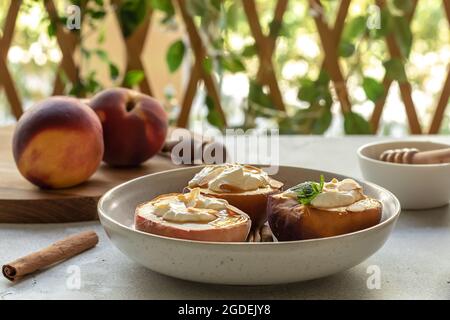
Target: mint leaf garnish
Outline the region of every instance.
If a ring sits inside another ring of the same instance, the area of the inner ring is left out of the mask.
[[[315,182],[311,181],[307,181],[299,184],[289,189],[296,193],[298,202],[304,205],[306,205],[310,204],[313,199],[319,194],[322,192],[324,184],[324,177],[322,174],[320,177],[320,183]]]

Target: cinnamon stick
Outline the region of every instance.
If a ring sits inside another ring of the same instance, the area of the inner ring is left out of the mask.
[[[11,281],[15,281],[25,276],[38,270],[52,265],[58,262],[65,260],[93,247],[98,243],[98,235],[93,231],[87,231],[67,237],[54,243],[47,247],[23,257],[5,265],[3,265],[2,270],[4,276]]]

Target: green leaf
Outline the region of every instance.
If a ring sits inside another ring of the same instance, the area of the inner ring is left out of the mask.
[[[202,65],[205,72],[209,74],[212,72],[213,68],[213,60],[208,56],[206,56],[202,62]]]
[[[90,14],[91,18],[94,19],[101,19],[105,17],[106,13],[104,10],[99,10],[97,11],[91,11]]]
[[[308,102],[313,103],[317,100],[318,94],[315,82],[309,79],[305,79],[307,78],[301,80],[301,82],[297,97],[300,100]]]
[[[210,0],[212,6],[218,11],[222,10],[221,9],[221,0]]]
[[[167,52],[166,57],[166,61],[168,66],[171,73],[175,72],[179,67],[181,65],[185,52],[185,45],[183,41],[182,40],[178,40],[173,43],[170,46]]]
[[[297,194],[297,198],[298,202],[304,205],[309,205],[314,198],[323,191],[324,181],[324,177],[322,174],[320,177],[320,183],[315,182],[311,181],[307,181],[299,184],[291,188],[289,189]]]
[[[78,83],[73,84],[68,93],[70,96],[81,97],[85,95],[85,89],[84,85],[80,82],[76,82]]]
[[[114,64],[110,62],[108,65],[109,66],[109,70],[110,76],[112,80],[116,80],[119,75],[119,71],[118,67]]]
[[[340,42],[339,47],[339,56],[344,57],[350,57],[355,51],[355,46],[351,43],[345,40],[344,40]]]
[[[393,30],[395,38],[396,39],[403,57],[406,58],[409,56],[411,50],[412,44],[412,38],[413,38],[409,24],[406,18],[402,16],[396,16],[392,18],[395,26]]]
[[[67,25],[67,23],[68,17],[66,16],[60,16],[58,19],[61,24],[63,25]],[[75,30],[77,30],[76,28]]]
[[[269,108],[273,108],[274,107],[272,102],[270,98],[263,90],[263,86],[256,82],[251,80],[249,86],[249,93],[248,97],[249,101],[250,101],[259,105],[263,107]]]
[[[207,120],[210,124],[220,129],[222,129],[225,127],[221,117],[219,113],[216,109],[214,105],[214,103],[212,99],[208,94],[205,99],[205,103],[208,109]]]
[[[332,98],[330,90],[329,85],[330,78],[327,72],[322,69],[316,81],[306,78],[305,78],[300,81],[300,87],[297,95],[298,99],[310,103],[310,106],[316,105],[320,107],[325,107],[330,108],[332,103]]]
[[[101,30],[98,35],[98,36],[97,40],[98,44],[103,44],[105,40],[105,30]]]
[[[90,59],[91,55],[91,51],[87,50],[85,47],[81,46],[80,49],[82,56],[86,58],[86,59]]]
[[[319,74],[317,81],[318,84],[324,86],[328,86],[330,81],[330,77],[328,73],[328,72],[323,69],[322,69]]]
[[[72,0],[70,1],[72,5],[74,5],[81,6],[81,2],[84,0]]]
[[[208,1],[200,0],[188,0],[190,1],[185,1],[188,12],[193,16],[196,16],[201,18],[208,18],[212,16],[217,9],[212,6]],[[211,11],[209,10],[212,9]]]
[[[239,9],[237,3],[238,2],[233,1],[226,10],[225,14],[226,24],[226,28],[230,30],[235,30],[237,27],[239,19]]]
[[[139,84],[144,78],[145,76],[144,72],[141,70],[131,70],[126,73],[126,74],[123,81],[123,85],[127,87],[132,87]]]
[[[54,23],[50,21],[47,27],[47,33],[50,38],[54,37],[56,34],[56,27],[55,23]]]
[[[314,121],[312,128],[312,133],[315,134],[322,134],[330,127],[332,120],[332,113],[330,109],[324,108],[323,107],[323,112],[320,118]]]
[[[363,88],[368,99],[374,102],[376,102],[383,96],[385,91],[383,85],[375,79],[370,77],[364,77],[363,80]]]
[[[378,39],[386,36],[391,32],[393,28],[392,17],[388,9],[387,8],[383,8],[380,13],[380,28],[376,28],[371,30],[370,34],[373,38]]]
[[[149,12],[148,0],[123,0],[119,2],[118,13],[119,22],[121,27],[122,34],[127,38],[143,23]],[[165,1],[170,3],[172,1]]]
[[[233,73],[242,72],[246,71],[246,69],[244,65],[240,59],[236,56],[232,55],[228,55],[228,56],[223,57],[221,61],[223,68]]]
[[[269,24],[269,35],[272,37],[276,38],[279,34],[282,28],[282,23],[278,21],[274,20]]]
[[[242,56],[245,57],[251,57],[257,54],[256,48],[254,44],[252,44],[250,45],[245,46],[241,53]]]
[[[87,82],[86,80],[84,85],[85,89],[85,92],[88,93],[93,93],[98,91],[101,89],[101,85],[100,84],[95,78],[95,72],[91,72],[88,76],[87,78]]]
[[[344,115],[344,129],[346,134],[372,134],[372,130],[369,122],[366,120],[360,115],[354,112],[346,112]]]
[[[358,16],[353,19],[348,23],[346,25],[343,32],[343,39],[344,39],[350,42],[361,36],[365,31],[366,29],[366,22],[367,18],[364,16]]]
[[[394,0],[393,3],[394,7],[406,14],[410,13],[413,8],[413,1],[405,0]]]
[[[101,60],[106,62],[109,61],[108,55],[106,51],[101,49],[97,49],[95,52],[96,54]]]
[[[382,63],[386,71],[386,76],[391,79],[394,80],[401,82],[406,82],[407,80],[406,74],[405,71],[404,66],[401,60],[396,58],[393,58]]]
[[[173,16],[175,14],[175,10],[172,4],[172,1],[168,0],[151,0],[150,2],[150,6],[154,9],[159,10],[165,13],[169,16]]]

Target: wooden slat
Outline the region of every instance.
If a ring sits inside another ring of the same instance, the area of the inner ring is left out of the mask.
[[[0,59],[0,82],[5,90],[6,96],[11,106],[12,112],[16,119],[19,119],[22,114],[23,114],[22,105],[15,86],[14,81],[7,67],[6,62],[2,59]]]
[[[382,112],[384,108],[389,91],[393,81],[386,75],[385,75],[382,82],[384,88],[384,92],[383,96],[378,99],[375,103],[375,105],[370,120],[371,126],[375,134],[378,131],[379,125],[381,118]]]
[[[338,53],[336,45],[336,41],[333,34],[325,20],[323,13],[323,8],[320,0],[309,0],[309,3],[312,10],[315,10],[314,20],[317,28],[324,52],[325,67],[328,72],[333,83],[338,98],[340,102],[342,112],[346,113],[351,111],[351,105],[346,85],[346,81],[341,70],[338,59]],[[344,18],[346,15],[343,15]]]
[[[76,35],[75,37],[75,32],[66,32],[62,24],[59,19],[57,11],[53,0],[45,0],[44,3],[47,11],[52,22],[55,26],[56,30],[56,37],[57,41],[62,53],[62,58],[60,66],[64,71],[66,75],[72,83],[77,83],[79,80],[79,72],[77,67],[74,61],[73,54],[77,46],[78,40]]]
[[[128,38],[124,38],[127,54],[127,59],[126,72],[133,70],[142,70],[144,73],[144,78],[139,85],[140,91],[146,94],[153,96],[153,91],[151,87],[148,75],[147,75],[143,64],[141,58],[142,53],[146,42],[147,36],[150,31],[150,26],[153,13],[153,10],[150,9],[144,21]],[[117,17],[117,11],[116,14]]]
[[[376,101],[372,115],[370,121],[370,122],[375,134],[377,132],[379,127],[379,123],[381,119],[382,112],[384,108],[389,90],[391,86],[393,81],[385,74],[382,82],[384,89],[384,93],[382,97]],[[417,7],[418,0],[412,0],[412,7],[410,12],[407,16],[407,20],[409,25],[410,25],[415,12]]]
[[[414,103],[412,99],[412,91],[410,83],[406,81],[402,82],[398,82],[400,89],[401,96],[404,103],[407,116],[410,127],[411,133],[416,134],[421,134],[421,128],[418,119]],[[393,35],[389,35],[387,38],[387,43],[388,49],[392,58],[402,59],[402,55],[399,47]],[[403,65],[403,72],[407,73],[406,72]]]
[[[22,2],[22,0],[16,1],[12,0],[6,16],[5,24],[3,30],[3,34],[0,40],[0,56],[4,59],[6,59],[14,34],[15,26],[17,18]]]
[[[406,82],[399,82],[400,91],[402,99],[404,103],[405,108],[411,133],[416,134],[422,133],[422,129],[418,120],[416,109],[414,103],[412,99],[412,91],[411,86],[409,82],[405,81]],[[403,58],[399,47],[393,35],[394,34],[389,34],[386,38],[387,47],[391,57],[394,58],[401,59]],[[382,110],[387,97],[383,97],[375,106],[375,107],[371,122],[374,128],[378,129],[378,125]],[[384,79],[383,83],[385,86],[385,95],[387,95],[390,86],[390,82]],[[381,8],[385,8],[386,4],[385,0],[376,0],[377,5]],[[413,9],[409,17],[407,17],[410,22],[417,6],[417,1],[415,0]]]
[[[61,70],[57,70],[57,72],[55,75],[54,83],[53,87],[53,91],[52,95],[60,95],[64,94],[65,85],[63,81],[59,72]]]
[[[199,82],[201,78],[201,74],[199,62],[195,62],[194,66],[191,69],[189,80],[184,94],[184,98],[182,102],[180,113],[177,122],[177,127],[186,128],[188,124],[189,116],[193,101],[196,94],[198,82]]]
[[[343,112],[351,111],[351,105],[346,84],[346,80],[339,65],[338,48],[351,0],[341,0],[333,27],[329,26],[324,17],[322,5],[320,0],[309,0],[310,7],[320,12],[314,18],[324,53],[324,60],[322,65],[329,73]],[[177,123],[181,126],[187,126],[192,103],[196,94],[199,82],[203,82],[209,95],[212,99],[215,107],[226,125],[225,115],[221,106],[219,91],[215,78],[203,69],[203,61],[208,56],[199,33],[186,7],[186,1],[176,0],[195,56],[195,62],[192,67],[190,77],[185,89],[182,107]],[[284,110],[283,97],[279,87],[272,59],[276,46],[277,34],[264,35],[259,20],[255,0],[242,0],[243,7],[257,48],[257,52],[260,63],[257,74],[257,79],[260,83],[269,86],[271,99],[280,110]],[[18,119],[22,113],[22,105],[7,64],[7,54],[13,38],[16,20],[22,1],[11,1],[5,21],[3,36],[0,40],[0,85],[4,88],[14,116]],[[79,67],[72,56],[79,44],[79,33],[67,31],[59,19],[55,5],[54,0],[45,0],[44,4],[50,18],[56,24],[56,38],[62,53],[60,68],[71,82],[76,83],[80,80],[79,75]],[[133,35],[124,40],[127,51],[127,60],[126,71],[136,69],[145,71],[141,57],[146,39],[149,32],[151,17],[151,12],[143,23]],[[411,84],[407,81],[399,83],[400,92],[405,108],[411,133],[423,133],[417,114],[412,95]],[[428,132],[433,134],[438,132],[441,126],[450,95],[450,65],[449,72],[442,88]],[[385,89],[385,94],[376,103],[370,120],[373,128],[378,129],[386,99],[390,87],[393,81],[385,75],[382,83]],[[272,23],[281,24],[288,5],[288,0],[277,0]],[[390,57],[402,59],[401,51],[392,34],[385,37]],[[54,84],[54,94],[63,94],[65,85],[58,72]],[[146,74],[145,80],[140,83],[140,90],[145,93],[152,94],[150,83]],[[450,23],[450,1],[443,0],[443,6]],[[410,23],[416,9],[417,0],[411,0],[413,4],[413,9],[407,18]],[[375,0],[380,7],[386,6],[386,0]],[[83,9],[89,0],[83,0],[82,2]]]
[[[225,115],[221,106],[220,97],[217,85],[214,79],[211,74],[206,71],[203,67],[203,62],[207,57],[206,51],[200,36],[192,18],[186,8],[186,3],[182,0],[177,0],[178,7],[179,7],[182,19],[186,28],[189,39],[196,61],[201,62],[200,72],[201,78],[205,85],[206,89],[214,104],[214,106],[220,117],[224,125],[226,126],[227,122]]]
[[[431,134],[436,134],[439,132],[442,122],[446,108],[447,108],[450,96],[450,69],[449,69],[445,83],[443,89],[439,98],[437,106],[431,123],[430,128],[428,133]]]
[[[340,6],[339,6],[335,21],[334,26],[333,34],[336,40],[336,47],[338,47],[340,38],[341,38],[344,28],[346,19],[351,2],[351,0],[341,0]]]
[[[434,115],[428,132],[431,134],[434,134],[438,133],[441,126],[445,111],[448,105],[450,94],[450,68],[449,66],[447,77],[445,83],[438,101]],[[450,25],[450,1],[446,0],[443,0],[443,4],[447,19]]]
[[[19,119],[23,112],[22,104],[16,89],[14,82],[7,65],[7,55],[13,38],[16,21],[22,2],[21,0],[16,1],[12,0],[10,4],[6,18],[3,35],[0,39],[0,86],[3,86],[7,99],[10,104],[12,112],[16,119]]]
[[[278,0],[275,8],[274,17],[272,21],[272,23],[276,23],[277,24],[281,27],[283,20],[284,14],[287,10],[288,0]],[[273,34],[269,33],[267,37],[267,45],[270,50],[268,51],[273,51],[275,47],[276,41],[278,34]]]
[[[336,49],[338,48],[340,39],[341,39],[345,24],[345,21],[351,1],[352,0],[342,0],[340,4],[333,28],[331,31],[333,33],[333,37],[331,38],[335,39],[335,43]],[[322,63],[321,70],[325,69],[325,59]]]
[[[274,43],[272,48],[267,43],[267,37],[263,34],[259,20],[256,5],[254,0],[242,0],[243,6],[249,23],[250,29],[254,38],[257,49],[257,53],[260,59],[260,65],[262,65],[262,79],[265,79],[265,84],[267,84],[270,90],[270,97],[277,108],[281,110],[285,110],[283,99],[275,74],[272,58]],[[281,3],[281,9],[285,9],[287,4]]]
[[[288,0],[278,0],[276,6],[274,16],[272,23],[280,26],[281,27],[283,19],[284,14],[286,11],[288,3]],[[270,52],[272,56],[275,49],[276,41],[278,37],[278,34],[273,34],[269,33],[266,37],[265,44],[267,47],[268,52]],[[265,69],[264,65],[260,63],[258,67],[257,78],[259,82],[263,83],[267,83],[267,81],[264,77],[265,75]]]

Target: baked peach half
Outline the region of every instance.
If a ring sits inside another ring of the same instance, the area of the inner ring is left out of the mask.
[[[231,205],[226,200],[212,198],[201,194],[199,189],[195,188],[190,193],[172,193],[159,196],[152,200],[137,206],[135,214],[135,228],[141,231],[162,236],[189,240],[223,242],[245,242],[251,227],[251,222],[249,217],[246,213]]]
[[[382,215],[382,205],[380,201],[366,196],[358,183],[351,179],[345,179],[341,181],[334,179],[327,183],[307,182],[300,184],[280,194],[270,196],[268,202],[269,224],[274,235],[280,241],[289,241],[329,237],[349,233],[368,228],[379,223]]]
[[[262,226],[267,220],[267,202],[268,196],[280,192],[282,188],[283,183],[271,178],[266,172],[259,168],[250,165],[232,164],[219,164],[206,166],[190,180],[187,189],[199,188],[201,193],[205,195],[226,200],[228,203],[238,208],[248,214],[252,222],[252,227],[255,228]]]

